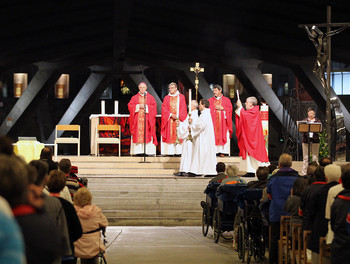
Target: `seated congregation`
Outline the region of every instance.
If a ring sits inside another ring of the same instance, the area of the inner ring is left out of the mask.
[[[350,255],[350,163],[341,165],[333,164],[329,158],[322,158],[319,163],[310,163],[306,175],[301,177],[292,167],[292,157],[284,152],[279,159],[278,166],[260,167],[256,170],[257,181],[253,181],[246,178],[238,176],[238,169],[234,166],[228,166],[225,174],[225,164],[217,164],[218,175],[210,181],[205,191],[207,196],[206,201],[200,202],[203,209],[203,235],[206,235],[210,226],[213,228],[214,240],[218,239],[216,233],[218,229],[222,231],[234,231],[233,245],[243,262],[251,257],[252,252],[260,258],[267,258],[269,263],[348,263]],[[222,224],[227,218],[228,213],[233,212],[220,209],[220,204],[224,190],[232,192],[229,188],[222,188],[229,185],[234,186],[241,186],[240,193],[231,197],[229,202],[235,203],[239,206],[234,212],[237,217],[231,216],[233,228],[229,230]],[[261,240],[266,240],[262,247],[267,248],[269,254],[265,256],[265,251],[257,247],[253,239],[246,237],[250,228],[255,226],[251,224],[252,218],[257,227],[255,218],[264,220],[259,232]],[[258,215],[247,217],[247,209],[250,205],[247,196],[251,190],[250,194],[258,193],[253,204],[258,208]],[[264,224],[268,234],[264,234]],[[251,246],[249,241],[253,241]]]
[[[107,218],[103,215],[102,210],[92,203],[92,196],[90,191],[83,185],[87,182],[76,177],[77,167],[71,166],[70,159],[63,159],[57,163],[52,160],[52,151],[49,147],[42,150],[40,160],[33,160],[28,164],[18,156],[13,153],[12,145],[8,138],[0,137],[0,220],[2,224],[0,228],[0,263],[28,264],[77,263],[77,258],[80,258],[80,263],[98,263],[98,255],[103,253],[105,248],[101,238],[101,229],[107,227],[108,223]]]

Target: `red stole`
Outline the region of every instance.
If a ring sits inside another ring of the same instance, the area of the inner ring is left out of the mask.
[[[177,104],[178,98],[180,99],[179,112],[179,119],[182,123],[186,118],[187,114],[187,108],[184,95],[180,94],[178,95],[180,96],[171,96],[167,95],[164,99],[162,106],[161,127],[161,129],[162,141],[169,144],[174,144],[176,139],[176,122],[170,118],[169,119],[171,113],[173,116],[177,116]]]

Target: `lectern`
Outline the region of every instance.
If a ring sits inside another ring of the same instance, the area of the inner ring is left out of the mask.
[[[314,133],[318,133],[322,132],[322,123],[311,123],[304,121],[297,121],[298,127],[298,131],[301,133],[308,133],[312,132]],[[308,162],[309,164],[310,154],[310,137],[308,134]]]

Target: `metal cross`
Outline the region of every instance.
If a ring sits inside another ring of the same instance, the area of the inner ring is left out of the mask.
[[[196,76],[195,82],[196,96],[196,101],[198,101],[198,87],[199,83],[198,74],[202,72],[204,72],[204,68],[202,68],[200,67],[200,63],[196,62],[195,65],[195,67],[190,67],[190,71],[195,72]]]
[[[309,24],[299,25],[299,28],[304,28],[306,31],[310,40],[311,40],[315,47],[317,51],[317,56],[313,71],[318,79],[319,79],[325,91],[326,101],[326,123],[327,140],[329,151],[331,151],[331,112],[330,91],[331,87],[330,83],[331,61],[331,36],[339,33],[349,27],[350,27],[350,23],[331,23],[331,7],[327,5],[327,23],[319,24]],[[317,27],[326,27],[326,33],[324,33]],[[331,27],[338,27],[338,29],[331,31]],[[327,65],[327,75],[325,75],[325,69]]]

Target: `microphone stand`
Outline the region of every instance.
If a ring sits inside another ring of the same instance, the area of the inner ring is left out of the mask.
[[[144,100],[144,150],[143,161],[139,162],[140,163],[151,163],[146,161],[146,112],[147,98],[147,94],[145,91]]]

